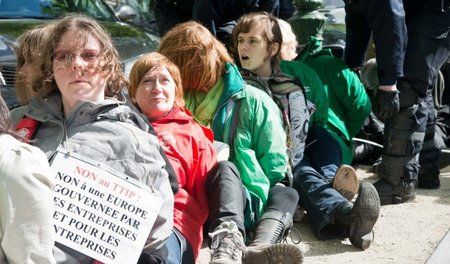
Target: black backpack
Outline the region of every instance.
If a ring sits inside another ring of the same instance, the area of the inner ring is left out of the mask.
[[[310,116],[315,109],[315,105],[307,100],[303,87],[298,79],[283,75],[276,77],[269,77],[247,76],[243,73],[243,78],[248,84],[266,92],[274,101],[282,112],[284,128],[288,136],[287,139],[288,155],[290,162],[290,169],[287,175],[288,184],[292,185],[292,169],[302,160],[305,147],[305,142],[308,130]],[[232,147],[236,131],[237,121],[239,118],[239,111],[234,111],[231,123],[229,138],[229,143]],[[239,110],[239,99],[236,103]]]

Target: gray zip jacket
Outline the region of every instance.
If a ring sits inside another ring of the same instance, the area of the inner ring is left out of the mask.
[[[157,196],[163,200],[163,204],[155,223],[150,233],[145,247],[147,251],[159,249],[171,233],[173,225],[173,209],[174,197],[170,185],[167,172],[165,168],[166,164],[160,153],[160,146],[156,137],[147,133],[149,126],[140,115],[122,102],[112,99],[108,99],[100,103],[79,102],[68,116],[64,117],[60,93],[55,93],[43,99],[33,99],[30,104],[13,110],[11,116],[13,123],[17,124],[23,117],[28,116],[40,122],[34,134],[32,144],[40,148],[50,160],[58,148],[63,148],[113,169],[139,181],[151,187]],[[81,263],[90,263],[88,259],[64,247],[64,251],[69,252]],[[69,261],[70,257],[66,255],[67,259],[62,263],[78,263]]]

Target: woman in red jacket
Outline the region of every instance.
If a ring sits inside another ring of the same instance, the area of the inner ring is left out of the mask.
[[[211,130],[196,123],[189,112],[183,108],[184,104],[180,73],[176,65],[163,55],[153,52],[139,59],[134,65],[130,73],[130,81],[129,94],[132,102],[144,114],[148,117],[151,124],[156,130],[159,140],[173,167],[178,177],[179,189],[175,196],[174,213],[174,231],[177,237],[169,242],[168,263],[194,263],[198,255],[203,238],[203,226],[209,216],[209,207],[207,197],[206,182],[208,175],[222,170],[224,166],[216,166],[217,158],[213,143],[213,134]]]

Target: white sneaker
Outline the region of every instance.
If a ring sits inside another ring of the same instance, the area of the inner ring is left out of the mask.
[[[210,264],[242,264],[242,256],[246,249],[242,234],[241,234],[236,225],[235,222],[230,221],[221,223],[213,232],[208,234],[211,238],[211,248],[213,251]]]

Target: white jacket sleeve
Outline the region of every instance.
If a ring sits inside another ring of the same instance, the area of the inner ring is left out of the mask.
[[[31,264],[36,263],[40,264],[55,263],[52,250],[55,238],[53,229],[52,216],[53,210],[52,179],[50,169],[45,154],[35,147],[20,142],[8,135],[0,135],[0,244],[0,264],[4,261],[10,264],[23,263]]]

